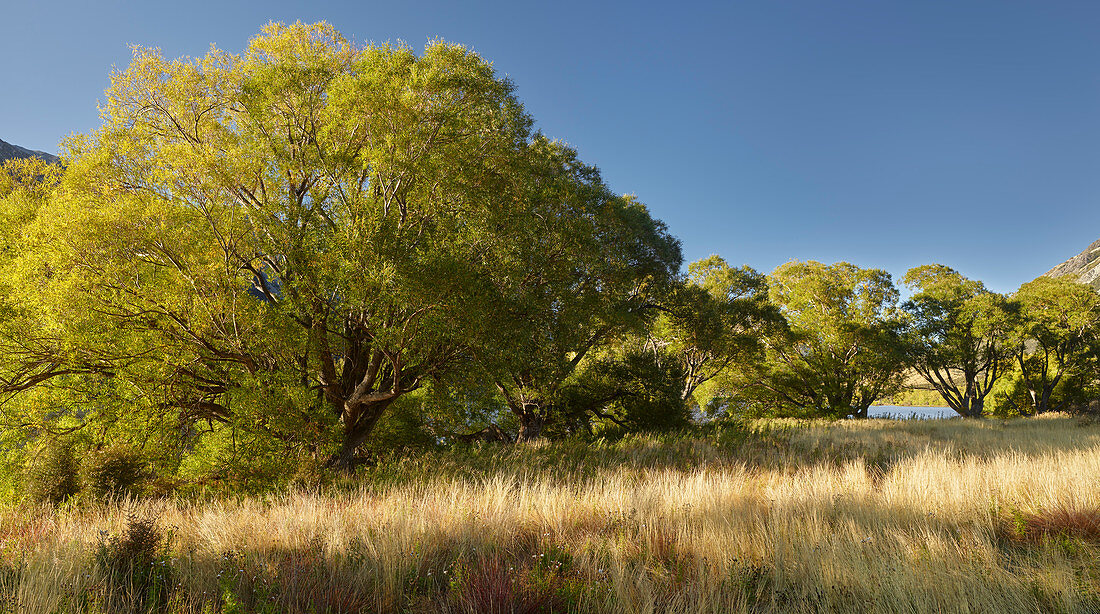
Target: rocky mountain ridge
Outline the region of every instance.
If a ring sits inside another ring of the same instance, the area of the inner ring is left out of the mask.
[[[1100,239],[1087,246],[1085,250],[1051,269],[1042,275],[1049,277],[1071,277],[1082,283],[1086,283],[1100,290]]]
[[[9,159],[17,158],[21,159],[25,158],[36,157],[43,159],[50,162],[57,162],[57,157],[51,154],[45,152],[27,149],[4,141],[0,138],[0,162]]]

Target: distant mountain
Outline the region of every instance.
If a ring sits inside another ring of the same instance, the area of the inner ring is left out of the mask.
[[[1082,252],[1046,272],[1043,276],[1054,277],[1070,277],[1082,283],[1087,283],[1100,290],[1100,239],[1091,244]]]
[[[57,162],[57,157],[46,152],[30,150],[16,145],[10,144],[0,139],[0,163],[8,159],[37,157],[50,162]]]

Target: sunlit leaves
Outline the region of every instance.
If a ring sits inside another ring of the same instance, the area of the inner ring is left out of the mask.
[[[1100,347],[1097,328],[1100,323],[1100,296],[1092,287],[1062,278],[1041,277],[1020,287],[1013,297],[1013,303],[1018,309],[1013,335],[1014,355],[1021,379],[1029,394],[1029,407],[1016,409],[1026,414],[1039,413],[1064,409],[1071,396],[1080,396],[1082,384],[1092,379]],[[1058,399],[1054,394],[1068,383],[1078,390],[1071,391],[1061,390]]]
[[[985,398],[1003,373],[1010,349],[1011,309],[1004,296],[988,291],[981,282],[969,279],[948,267],[936,264],[917,267],[907,273],[905,283],[916,292],[904,305],[909,329],[907,361],[944,399],[949,405],[963,416],[979,418],[984,410]]]
[[[810,410],[815,413],[839,417],[852,416],[866,417],[869,404],[900,387],[903,364],[899,314],[896,307],[898,293],[889,274],[879,269],[864,269],[845,262],[828,265],[812,261],[792,261],[777,268],[768,278],[770,297],[779,307],[789,326],[769,336],[768,373],[762,384],[774,395],[774,402]]]

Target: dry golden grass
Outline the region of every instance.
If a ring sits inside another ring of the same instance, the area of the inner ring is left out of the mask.
[[[293,493],[275,497],[204,502],[130,501],[86,509],[7,508],[0,511],[0,590],[9,596],[9,607],[20,613],[108,609],[104,573],[93,557],[101,531],[123,534],[129,516],[154,518],[174,533],[169,565],[174,571],[169,611],[556,612],[1098,612],[1100,602],[1100,428],[1063,417],[1011,422],[906,422],[772,423],[767,437],[747,440],[732,448],[704,438],[679,443],[693,449],[693,467],[650,466],[629,462],[574,480],[498,470],[480,478],[425,478],[342,494]],[[621,449],[629,460],[656,454],[662,442],[638,437]]]

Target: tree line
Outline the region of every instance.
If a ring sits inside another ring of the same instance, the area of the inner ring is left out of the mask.
[[[943,265],[918,266],[903,279],[914,294],[903,303],[889,273],[845,263],[790,262],[765,275],[714,256],[683,267],[680,243],[636,198],[616,194],[574,150],[537,132],[509,82],[476,54],[460,46],[434,41],[419,54],[402,45],[353,46],[327,24],[270,24],[238,55],[214,49],[203,58],[167,60],[154,49],[136,48],[131,66],[112,75],[98,130],[67,139],[60,166],[33,160],[8,161],[0,178],[0,448],[9,467],[29,462],[43,447],[61,441],[88,453],[125,443],[171,476],[282,475],[307,462],[345,473],[379,453],[479,439],[522,442],[541,438],[675,428],[695,420],[767,415],[866,417],[871,404],[902,389],[906,375],[917,374],[963,417],[998,411],[1025,415],[1080,407],[1095,395],[1098,299],[1091,287],[1044,277],[1005,297]]]

